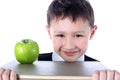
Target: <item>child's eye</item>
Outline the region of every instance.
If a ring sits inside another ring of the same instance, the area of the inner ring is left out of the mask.
[[[57,34],[56,37],[64,37],[64,35],[62,34]]]
[[[76,34],[75,37],[77,38],[82,37],[84,36],[80,34]]]

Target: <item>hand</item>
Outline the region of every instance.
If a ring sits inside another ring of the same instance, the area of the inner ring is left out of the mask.
[[[100,71],[95,71],[93,75],[92,76],[92,80],[120,80],[120,73],[118,71],[112,70],[102,70]]]
[[[8,69],[0,68],[0,80],[17,80],[16,72],[12,70]]]

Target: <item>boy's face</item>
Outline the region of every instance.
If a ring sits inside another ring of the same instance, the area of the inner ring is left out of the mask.
[[[61,56],[65,61],[70,62],[74,62],[86,52],[88,46],[88,42],[91,38],[92,39],[93,36],[96,30],[96,27],[92,28],[94,29],[90,28],[88,21],[83,20],[80,18],[74,22],[69,18],[64,18],[66,19],[60,19],[58,20],[54,19],[50,22],[50,26],[48,27],[47,25],[47,28],[49,35],[53,42],[53,46],[56,53],[57,52],[59,56]]]

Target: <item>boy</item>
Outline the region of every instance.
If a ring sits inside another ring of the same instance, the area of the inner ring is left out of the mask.
[[[93,37],[97,29],[97,27],[98,26],[94,25],[94,12],[90,4],[87,0],[53,0],[48,9],[47,16],[47,20],[48,24],[46,27],[47,30],[49,35],[53,42],[54,51],[53,53],[45,54],[40,54],[40,57],[39,55],[38,60],[51,61],[64,61],[68,62],[83,61],[98,61],[85,55],[85,53],[87,49],[89,40],[91,40]],[[93,80],[120,80],[120,73],[116,71],[109,70],[106,70],[102,71],[96,71],[93,75]],[[16,80],[16,75],[15,71],[10,70],[6,70],[2,68],[1,67],[0,74],[0,80],[9,79],[10,77],[10,80]]]

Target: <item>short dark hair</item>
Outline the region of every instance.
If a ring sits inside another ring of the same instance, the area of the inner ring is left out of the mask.
[[[92,28],[94,25],[94,12],[92,7],[88,0],[53,0],[51,4],[49,5],[47,13],[47,19],[48,25],[50,25],[50,21],[54,19],[63,19],[67,17],[69,17],[74,21],[75,21],[79,18],[82,18],[83,20],[87,20]]]

